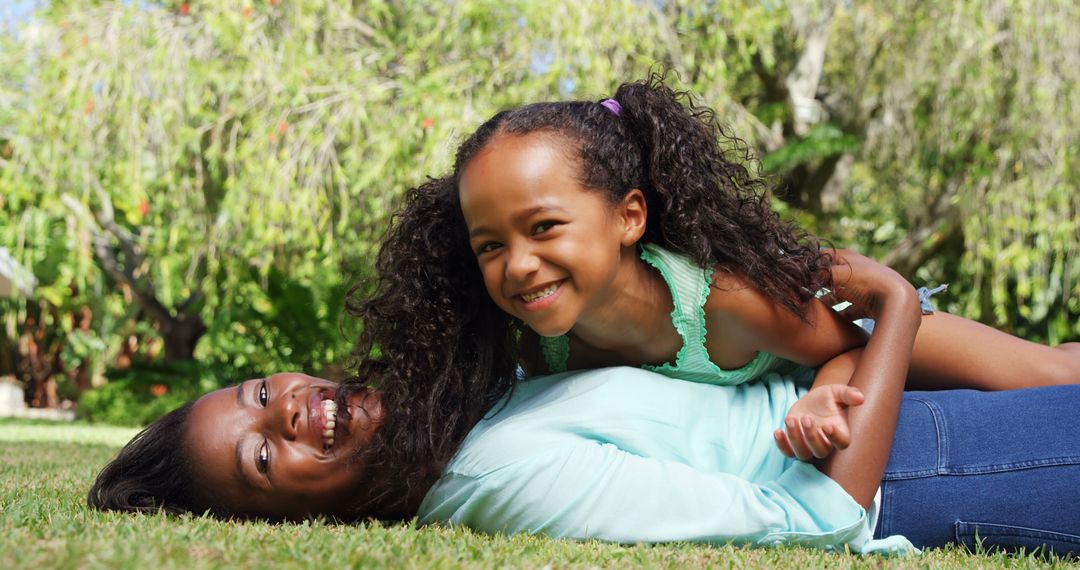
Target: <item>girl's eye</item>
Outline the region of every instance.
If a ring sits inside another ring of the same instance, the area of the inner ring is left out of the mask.
[[[268,447],[264,439],[263,443],[259,448],[257,460],[257,469],[262,474],[266,474],[268,470],[269,454]]]
[[[536,235],[544,233],[548,231],[557,225],[557,222],[551,221],[547,221],[536,224],[533,230],[533,235]]]
[[[260,384],[258,395],[258,400],[260,404],[264,407],[268,404],[268,391],[267,384],[264,379]]]
[[[497,242],[488,242],[481,245],[477,250],[477,255],[481,255],[495,250],[502,245]]]

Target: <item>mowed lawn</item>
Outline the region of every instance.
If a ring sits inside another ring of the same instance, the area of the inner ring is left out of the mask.
[[[373,524],[339,525],[316,522],[301,524],[229,523],[198,517],[135,516],[94,512],[85,507],[85,494],[97,471],[135,431],[125,428],[0,421],[0,568],[319,568],[372,567],[376,568],[631,567],[815,568],[819,567],[870,568],[1034,568],[1071,566],[1068,561],[1013,555],[976,555],[953,549],[929,552],[921,556],[894,559],[837,554],[794,548],[755,550],[727,546],[717,547],[682,544],[625,546],[593,542],[579,543],[524,536],[490,537],[458,529]]]

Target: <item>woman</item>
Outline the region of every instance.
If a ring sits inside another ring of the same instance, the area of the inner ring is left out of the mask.
[[[1071,386],[988,393],[968,391],[907,392],[878,502],[864,510],[845,489],[808,464],[784,457],[773,443],[771,430],[804,391],[786,376],[734,387],[678,382],[639,369],[611,368],[539,378],[524,383],[472,431],[449,462],[419,461],[393,464],[384,460],[402,434],[378,392],[297,374],[281,374],[211,393],[159,420],[138,435],[100,475],[89,495],[90,505],[103,509],[211,512],[219,516],[300,519],[322,514],[348,521],[366,517],[397,519],[418,515],[423,523],[452,522],[491,532],[535,532],[557,537],[592,538],[624,542],[688,541],[761,544],[794,543],[869,551],[933,547],[952,542],[973,546],[977,534],[984,546],[1050,548],[1059,553],[1080,553],[1080,426],[1073,420],[1080,403],[1080,387]],[[738,438],[725,436],[738,427]]]

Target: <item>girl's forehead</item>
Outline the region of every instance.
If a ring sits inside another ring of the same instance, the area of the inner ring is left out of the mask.
[[[501,135],[494,139],[467,163],[462,173],[459,190],[466,191],[472,186],[508,181],[519,184],[524,181],[533,182],[543,179],[564,178],[577,179],[577,162],[562,137],[554,137],[544,133],[531,133],[524,135]]]
[[[578,155],[578,145],[575,139],[563,133],[553,130],[537,130],[523,133],[501,132],[496,134],[474,155],[474,159],[482,154],[514,152],[520,152],[530,149],[543,149],[548,152],[559,154],[564,158],[576,159]]]

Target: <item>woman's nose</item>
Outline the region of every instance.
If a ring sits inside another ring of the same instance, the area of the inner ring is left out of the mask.
[[[540,262],[539,258],[531,248],[526,246],[519,246],[510,250],[505,270],[506,278],[512,281],[526,281],[529,276],[540,268]]]
[[[282,436],[286,439],[291,441],[296,439],[299,427],[299,422],[302,411],[299,401],[295,393],[288,393],[281,396],[271,415],[271,421],[278,425],[274,426],[281,429]]]

